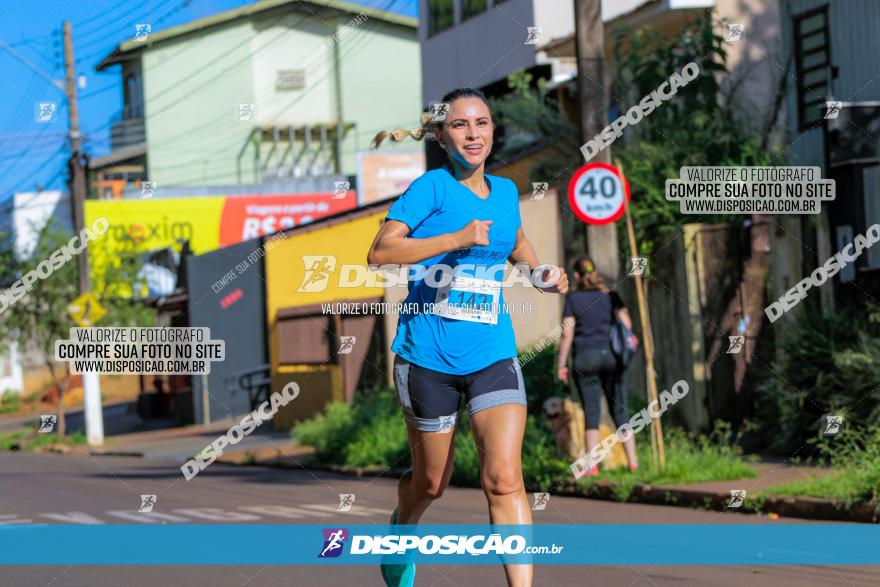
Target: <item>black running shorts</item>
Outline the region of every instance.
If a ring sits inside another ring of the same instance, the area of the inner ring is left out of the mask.
[[[464,375],[454,375],[431,370],[414,364],[396,355],[394,363],[394,378],[399,400],[402,406],[408,424],[422,431],[437,432],[447,432],[454,427],[463,393],[466,397],[470,414],[502,404],[519,404],[526,406],[525,389],[519,363],[514,358],[500,360],[478,371]]]

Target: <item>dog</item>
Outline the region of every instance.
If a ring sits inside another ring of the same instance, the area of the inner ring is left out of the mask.
[[[550,397],[543,404],[543,411],[545,418],[554,432],[556,437],[557,451],[560,457],[565,457],[575,460],[581,457],[585,451],[584,441],[585,419],[582,407],[567,398]]]

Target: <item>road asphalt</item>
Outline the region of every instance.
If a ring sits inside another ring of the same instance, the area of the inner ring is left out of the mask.
[[[217,462],[187,483],[172,455],[155,458],[70,454],[0,453],[0,524],[86,524],[167,523],[332,524],[386,523],[395,501],[395,480],[381,477],[361,478],[322,471],[235,466]],[[0,568],[0,586],[180,586],[243,587],[250,585],[283,586],[382,587],[378,568],[351,565],[329,567],[236,565],[209,566],[101,566],[93,565],[7,566]],[[682,566],[656,565],[618,566],[558,566],[537,565],[534,586],[579,585],[690,585],[727,586],[876,585],[880,566],[760,566],[746,565]],[[774,520],[756,515],[552,496],[545,510],[533,512],[536,524],[804,524],[808,521],[785,518]],[[485,587],[505,584],[500,566],[457,565],[419,565],[417,586]],[[477,489],[449,488],[424,516],[423,523],[488,523],[484,494]],[[354,493],[357,498],[350,514],[336,512],[341,493]],[[157,495],[154,515],[138,514],[142,494]],[[301,544],[267,544],[265,548],[301,548]],[[62,544],[46,544],[47,549],[63,548]],[[150,548],[150,544],[136,544],[130,548]],[[247,540],[259,540],[258,536],[241,537]]]

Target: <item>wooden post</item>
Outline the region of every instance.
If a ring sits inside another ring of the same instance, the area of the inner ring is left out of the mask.
[[[643,329],[643,341],[646,363],[646,377],[649,403],[657,401],[658,397],[654,366],[654,347],[649,315],[643,288],[641,275],[634,275],[636,283],[636,288],[640,321]],[[651,430],[652,452],[655,466],[659,463],[660,470],[665,469],[665,452],[662,433],[662,426],[660,417],[651,419]],[[633,258],[638,257],[638,252],[633,225],[628,204],[624,195],[624,206],[630,252]],[[622,166],[618,160],[614,162],[623,184],[624,173]]]

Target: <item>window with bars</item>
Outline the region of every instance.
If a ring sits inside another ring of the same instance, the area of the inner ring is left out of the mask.
[[[830,38],[826,6],[793,17],[796,68],[799,129],[804,130],[812,127],[824,118],[827,100],[831,93],[832,68],[830,50]]]
[[[461,19],[463,21],[487,10],[487,4],[486,0],[462,0],[462,14]]]
[[[880,166],[876,165],[863,169],[863,190],[865,221],[866,228],[880,222]],[[880,268],[880,248],[876,247],[872,247],[867,250],[865,266],[872,269]]]
[[[428,0],[428,35],[429,37],[450,28],[454,25],[454,0]]]

